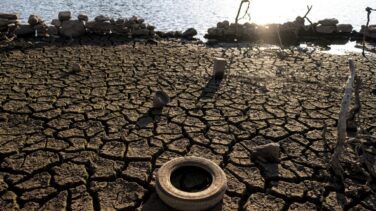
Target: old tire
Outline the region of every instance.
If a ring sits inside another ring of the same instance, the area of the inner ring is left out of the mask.
[[[204,210],[212,207],[222,200],[224,194],[227,188],[227,181],[226,176],[222,169],[212,161],[203,158],[195,157],[181,157],[172,160],[166,163],[158,170],[156,182],[156,192],[161,200],[173,208],[180,210]],[[186,192],[178,189],[171,184],[171,174],[177,169],[186,166],[192,166],[201,168],[208,172],[212,177],[211,184],[204,190],[196,192]]]

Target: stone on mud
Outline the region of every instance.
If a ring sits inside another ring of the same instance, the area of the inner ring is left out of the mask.
[[[49,26],[47,30],[48,34],[51,35],[58,35],[59,31],[57,27],[53,26]]]
[[[262,161],[271,162],[277,162],[279,161],[280,153],[280,144],[278,143],[271,143],[259,146],[258,146],[253,149],[252,157],[258,159]]]

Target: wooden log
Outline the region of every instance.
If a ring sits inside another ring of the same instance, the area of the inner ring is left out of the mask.
[[[329,165],[336,175],[342,178],[343,180],[343,170],[340,164],[340,157],[342,153],[344,150],[344,146],[346,138],[346,133],[348,113],[350,104],[356,72],[354,63],[352,59],[349,59],[349,63],[350,73],[351,73],[347,81],[345,89],[343,98],[342,99],[339,117],[337,129],[337,143]]]

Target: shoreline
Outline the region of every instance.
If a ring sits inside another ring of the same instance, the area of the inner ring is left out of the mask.
[[[130,39],[136,39],[140,38],[151,39],[157,39],[174,38],[190,40],[196,40],[197,30],[193,28],[189,28],[183,32],[181,31],[169,31],[167,32],[157,31],[155,27],[146,23],[143,18],[135,16],[128,18],[122,18],[114,19],[106,16],[100,15],[91,20],[85,14],[79,14],[76,20],[72,19],[71,11],[61,11],[57,19],[53,19],[50,23],[46,22],[36,15],[29,15],[28,24],[24,24],[20,22],[18,13],[0,13],[0,39],[6,41],[19,38],[42,37],[50,37],[57,38],[61,37],[72,38],[87,36],[91,34],[102,35],[114,34],[124,36]],[[339,24],[337,19],[324,19],[317,22],[309,25],[305,25],[305,17],[298,16],[294,21],[278,24],[257,25],[253,23],[235,24],[228,21],[218,22],[216,27],[209,28],[204,37],[209,45],[224,42],[234,43],[239,42],[243,42],[275,44],[282,47],[295,46],[308,43],[320,46],[338,45],[343,45],[351,41],[361,41],[364,35],[367,41],[373,44],[376,40],[376,26],[370,25],[367,30],[365,26],[358,32],[354,30],[351,24]]]

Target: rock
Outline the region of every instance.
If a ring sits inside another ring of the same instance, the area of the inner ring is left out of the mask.
[[[156,108],[162,108],[170,102],[170,98],[166,92],[162,91],[157,91],[155,94],[153,101],[153,107]]]
[[[30,15],[28,19],[28,23],[32,26],[34,26],[42,22],[43,22],[41,18],[38,16],[34,15]]]
[[[218,40],[214,39],[208,39],[207,42],[208,45],[214,45],[218,43]]]
[[[227,62],[224,58],[215,58],[213,64],[214,62],[213,69],[213,76],[217,78],[223,78],[223,77],[225,73]]]
[[[113,27],[111,23],[107,21],[103,22],[90,21],[86,23],[86,26],[89,32],[95,33],[97,34],[101,34],[101,35],[110,33]]]
[[[335,26],[337,25],[339,21],[337,19],[331,18],[333,19],[325,19],[318,21],[318,23],[324,26]]]
[[[368,30],[368,32],[372,33],[376,33],[376,25],[369,25]]]
[[[367,29],[365,33],[365,27],[363,24],[360,31],[361,34],[366,33],[366,36],[373,39],[376,39],[376,25],[369,25],[368,29]]]
[[[81,21],[77,20],[68,20],[70,21],[66,21],[62,22],[61,28],[60,30],[60,34],[67,37],[78,37],[83,35],[87,32],[86,31],[84,24]]]
[[[227,29],[227,27],[228,29],[230,25],[229,21],[225,20],[227,21],[223,21],[222,24],[223,28]]]
[[[81,14],[78,15],[78,20],[88,22],[89,19],[87,15]]]
[[[95,18],[95,22],[104,22],[112,20],[109,18],[109,17],[101,15],[100,15],[96,17]]]
[[[48,26],[44,23],[42,22],[34,26],[34,28],[36,31],[36,35],[39,37],[46,37],[50,36],[48,34]]]
[[[155,30],[155,26],[149,25],[148,24],[146,28],[150,31],[154,31]]]
[[[19,14],[15,13],[0,13],[0,19],[16,20],[19,19]]]
[[[174,37],[177,38],[183,37],[182,36],[183,33],[180,31],[175,31],[174,33]]]
[[[150,34],[149,30],[145,29],[140,29],[132,31],[132,36],[138,37],[139,36],[149,36]]]
[[[71,18],[71,12],[69,11],[61,11],[60,13],[59,11],[58,18],[61,22],[70,20]]]
[[[130,31],[129,28],[121,25],[116,25],[111,27],[113,28],[111,29],[112,33],[122,35],[128,35]]]
[[[183,32],[182,36],[186,38],[191,38],[196,35],[197,35],[197,30],[193,28],[190,28],[188,29],[184,32]]]
[[[53,19],[51,22],[51,26],[52,25],[58,28],[61,27],[61,21],[57,19]]]
[[[376,33],[376,25],[369,25],[367,31],[369,33]],[[364,31],[366,27],[367,26],[362,25],[361,28],[360,33],[364,33]]]
[[[294,22],[295,24],[301,27],[304,27],[305,25],[305,19],[302,17],[298,16],[298,18],[297,16]]]
[[[81,65],[77,63],[73,63],[72,66],[72,72],[76,72],[75,73],[83,71],[82,70],[82,66]]]
[[[218,33],[216,32],[218,31],[216,27],[213,27],[208,29],[208,34],[209,36],[213,36],[213,37],[217,36]]]
[[[337,30],[338,32],[347,33],[351,33],[353,29],[352,25],[350,24],[338,24],[337,26]]]
[[[268,144],[262,145],[254,148],[253,150],[252,157],[258,159],[262,161],[274,162],[278,162],[279,161],[280,153],[280,144],[278,143],[270,143]]]
[[[144,19],[142,18],[140,18],[136,16],[132,16],[129,20],[130,22],[140,24],[144,22]]]
[[[337,31],[337,27],[335,26],[317,25],[319,26],[316,26],[316,32],[326,34],[331,34]]]
[[[229,21],[224,21],[222,22],[218,22],[217,24],[217,28],[221,28],[225,29],[229,28],[230,24]]]
[[[47,33],[50,35],[58,35],[59,31],[57,27],[53,26],[49,26],[47,30]]]
[[[6,26],[12,24],[17,24],[20,22],[17,20],[11,20],[0,18],[0,26]]]
[[[157,31],[155,32],[159,37],[163,38],[166,37],[166,33],[161,31]]]
[[[35,34],[35,29],[31,26],[27,24],[21,24],[23,25],[19,25],[15,32],[17,36],[23,36],[30,35],[34,36]]]

